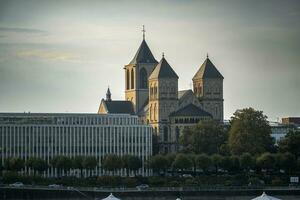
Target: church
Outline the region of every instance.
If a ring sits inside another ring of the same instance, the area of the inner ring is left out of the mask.
[[[112,100],[109,88],[107,89],[106,99],[102,99],[97,113],[124,114],[138,115],[140,123],[148,124],[153,127],[153,133],[158,145],[153,151],[157,153],[173,153],[179,150],[179,137],[184,128],[197,124],[200,120],[211,119],[218,120],[221,124],[223,121],[223,80],[224,78],[211,61],[208,56],[193,77],[193,90],[190,89],[178,91],[178,81],[179,77],[163,55],[159,62],[154,57],[145,39],[145,32],[143,29],[143,39],[134,57],[128,64],[124,66],[125,76],[125,100]]]

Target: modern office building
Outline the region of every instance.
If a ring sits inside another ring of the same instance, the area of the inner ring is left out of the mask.
[[[91,176],[95,175],[99,176],[110,173],[101,168],[103,157],[108,154],[115,154],[120,156],[128,154],[138,156],[143,162],[143,166],[136,174],[146,176],[150,175],[150,170],[145,166],[145,162],[152,154],[152,126],[138,123],[138,117],[130,114],[73,114],[27,113],[0,113],[0,154],[2,165],[5,159],[11,157],[20,157],[26,161],[29,157],[38,157],[42,158],[48,162],[55,156],[60,155],[64,155],[71,158],[78,155],[87,156],[95,156],[98,161],[98,165],[95,169],[88,172],[84,172],[85,176]],[[44,174],[50,177],[58,175],[56,169],[51,168]],[[121,170],[115,173],[117,175],[126,175],[125,170]],[[25,169],[23,173],[28,173],[30,169]],[[76,169],[71,174],[76,176]]]

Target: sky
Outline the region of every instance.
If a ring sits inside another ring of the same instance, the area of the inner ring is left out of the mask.
[[[207,53],[212,61],[224,77],[224,118],[229,119],[236,110],[249,107],[261,110],[273,121],[286,116],[300,116],[300,1],[294,0],[261,0],[183,1],[122,1],[38,0],[6,0],[0,0],[0,112],[80,112],[96,113],[101,100],[105,95],[108,85],[112,93],[112,99],[124,99],[125,82],[124,67],[134,56],[142,40],[142,24],[146,27],[146,40],[156,59],[160,60],[163,51],[169,63],[179,76],[179,90],[191,89],[191,79],[204,61]]]

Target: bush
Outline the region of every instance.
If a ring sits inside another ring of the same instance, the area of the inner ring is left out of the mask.
[[[127,177],[125,178],[124,178],[122,182],[123,182],[123,186],[128,187],[135,187],[137,184],[137,180],[135,178],[131,178]]]
[[[149,185],[155,187],[164,186],[165,184],[165,179],[160,177],[149,177]]]
[[[272,178],[271,185],[274,186],[281,186],[285,185],[284,181],[277,177],[273,179]]]

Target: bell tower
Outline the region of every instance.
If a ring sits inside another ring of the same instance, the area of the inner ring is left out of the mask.
[[[194,93],[199,99],[203,109],[208,112],[213,116],[213,119],[223,122],[223,108],[224,110],[223,103],[224,99],[223,98],[223,80],[224,78],[211,61],[207,55],[206,59],[192,79],[193,81],[193,89]]]
[[[143,40],[134,57],[129,64],[124,66],[125,72],[125,100],[133,102],[134,112],[139,115],[142,108],[147,104],[149,99],[149,95],[148,80],[149,76],[158,62],[157,62],[145,40],[145,30],[144,25],[142,30],[143,34]]]

